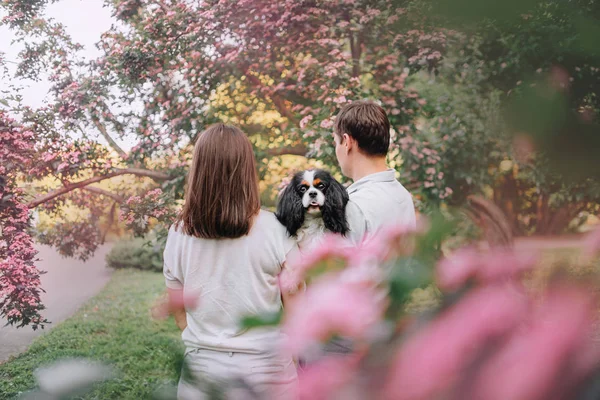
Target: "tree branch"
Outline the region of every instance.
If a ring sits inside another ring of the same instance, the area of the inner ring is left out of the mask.
[[[298,145],[296,146],[266,149],[266,154],[270,156],[291,155],[304,156],[308,153],[308,149],[303,145]]]
[[[125,198],[115,193],[111,192],[107,190],[96,187],[87,186],[82,188],[82,190],[84,190],[101,195],[112,198],[117,203],[123,203],[125,200]]]
[[[160,181],[169,179],[169,175],[162,172],[135,168],[128,168],[124,169],[119,169],[102,176],[98,176],[70,184],[38,197],[26,205],[30,208],[33,208],[45,202],[70,192],[76,189],[83,188],[91,184],[122,175],[132,175],[148,177]]]
[[[356,35],[350,30],[349,38],[352,60],[352,73],[353,77],[358,78],[361,72],[360,69],[360,61],[362,53],[362,46],[363,38],[362,31]],[[348,23],[351,23],[351,18],[348,12],[345,13],[345,18]]]
[[[102,235],[101,240],[101,244],[104,244],[106,240],[106,237],[115,220],[115,215],[116,207],[118,203],[114,202],[111,207],[110,211],[109,212],[107,224],[106,228]]]
[[[127,154],[114,140],[108,133],[105,126],[101,124],[99,120],[92,118],[94,124],[101,134],[109,144],[111,148],[113,148],[122,158],[126,158]]]

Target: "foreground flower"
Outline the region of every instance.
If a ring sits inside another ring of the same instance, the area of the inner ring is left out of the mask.
[[[299,372],[299,389],[298,398],[301,400],[324,400],[329,399],[352,381],[355,377],[357,366],[360,359],[356,356],[329,356],[311,365],[305,369]]]
[[[591,257],[600,252],[600,227],[598,227],[586,235],[583,245],[584,249],[584,255],[587,257]]]
[[[158,299],[154,306],[151,309],[152,316],[156,319],[164,319],[175,313],[183,311],[187,309],[195,309],[198,305],[199,299],[199,295],[195,293],[185,293],[184,290],[177,290],[169,289],[165,295]]]
[[[437,270],[437,278],[438,286],[442,289],[451,291],[459,289],[471,279],[474,279],[480,283],[492,283],[500,280],[514,278],[526,271],[534,267],[537,257],[531,254],[519,254],[513,251],[504,249],[494,249],[484,252],[478,250],[473,248],[464,248],[458,250],[448,257],[439,262]]]
[[[329,276],[309,287],[307,291],[298,297],[286,312],[283,328],[288,337],[286,350],[294,354],[299,354],[311,345],[326,340],[336,334],[355,339],[365,339],[371,329],[380,319],[383,313],[383,305],[372,288],[367,285],[362,285],[340,280],[335,277]]]
[[[46,398],[57,398],[70,397],[75,394],[79,394],[83,391],[90,388],[95,384],[112,378],[113,374],[112,369],[105,365],[92,361],[80,359],[64,359],[49,366],[37,369],[34,373],[41,393],[47,396]]]
[[[307,276],[309,272],[321,266],[323,262],[332,261],[343,261],[346,270],[356,270],[349,273],[354,277],[359,276],[364,279],[379,281],[380,264],[393,257],[412,252],[410,236],[417,232],[413,227],[399,225],[387,227],[371,237],[367,238],[357,245],[353,244],[348,240],[338,235],[326,234],[323,239],[310,249],[304,249],[299,256],[288,261],[288,266],[282,273],[280,277],[280,283],[282,290],[293,292]]]
[[[330,234],[326,234],[321,241],[309,249],[305,249],[294,258],[290,259],[286,262],[287,266],[282,272],[279,278],[280,285],[282,290],[288,292],[294,292],[304,280],[309,272],[325,261],[335,259],[345,259],[347,244],[343,238],[338,235]]]
[[[458,381],[459,377],[481,351],[494,340],[509,332],[525,318],[528,304],[525,298],[512,285],[496,285],[475,290],[456,305],[422,330],[414,334],[401,348],[391,369],[385,395],[387,399],[404,400],[424,400],[437,398],[454,386]]]
[[[475,382],[472,398],[491,400],[511,399],[516,400],[539,400],[555,398],[567,398],[573,384],[577,384],[590,373],[592,368],[597,366],[600,359],[600,354],[591,339],[595,310],[593,298],[586,290],[576,287],[563,287],[551,289],[543,302],[533,315],[527,327],[518,331],[510,341],[488,362],[483,365]]]

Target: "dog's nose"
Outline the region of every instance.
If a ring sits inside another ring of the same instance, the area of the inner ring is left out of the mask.
[[[309,192],[309,197],[311,198],[315,198],[317,195],[317,193],[315,192]]]

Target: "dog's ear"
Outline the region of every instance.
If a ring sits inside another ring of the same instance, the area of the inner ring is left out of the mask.
[[[349,200],[349,196],[345,187],[331,176],[330,177],[330,184],[327,190],[323,207],[323,219],[325,226],[329,231],[342,234],[344,236],[349,231],[349,227],[345,210],[347,204]]]
[[[277,206],[276,217],[286,228],[290,236],[296,236],[298,230],[300,229],[304,222],[305,216],[305,211],[303,206],[301,197],[295,192],[293,180],[284,190],[279,199]]]

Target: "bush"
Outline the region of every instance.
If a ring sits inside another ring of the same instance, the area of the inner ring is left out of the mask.
[[[161,272],[163,267],[163,257],[164,243],[142,238],[135,238],[131,239],[118,241],[107,255],[106,260],[108,266],[115,269],[125,269],[129,268]]]

